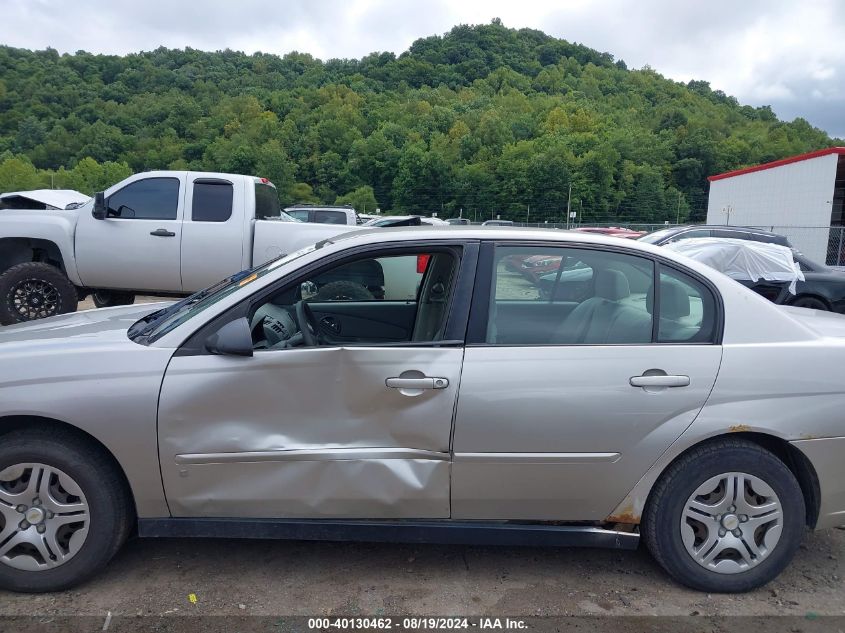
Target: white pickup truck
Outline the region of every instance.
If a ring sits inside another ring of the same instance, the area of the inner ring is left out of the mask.
[[[94,197],[81,207],[70,210],[0,210],[0,323],[4,325],[74,311],[80,298],[92,293],[98,306],[133,303],[135,293],[185,295],[203,288],[224,277],[355,228],[346,225],[300,223],[281,211],[275,186],[266,179],[234,174],[175,171],[156,171],[135,174]]]

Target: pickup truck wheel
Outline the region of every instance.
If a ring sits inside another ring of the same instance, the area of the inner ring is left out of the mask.
[[[27,262],[11,267],[0,276],[0,324],[7,325],[76,311],[78,303],[78,293],[75,287],[62,271],[51,265],[39,262]]]
[[[23,429],[3,435],[0,447],[0,588],[14,591],[35,592],[64,590],[89,578],[108,562],[126,539],[132,526],[133,508],[124,484],[111,459],[103,450],[74,435],[55,429]]]
[[[800,544],[804,532],[806,515],[803,495],[795,476],[774,454],[746,440],[724,439],[705,444],[690,451],[668,468],[652,490],[643,519],[643,533],[647,546],[659,564],[676,580],[694,589],[710,592],[744,592],[760,587],[774,578],[787,566]]]
[[[348,281],[335,281],[327,284],[320,288],[317,294],[311,301],[315,302],[346,301],[368,301],[373,300],[374,296],[365,286],[356,282]]]
[[[135,293],[104,290],[98,290],[93,292],[92,298],[94,305],[98,308],[118,306],[127,305],[132,305],[135,301]]]

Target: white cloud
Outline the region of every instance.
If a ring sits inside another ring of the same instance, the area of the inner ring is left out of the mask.
[[[159,46],[213,50],[227,48],[278,53],[299,50],[321,57],[360,57],[372,51],[402,52],[417,38],[445,32],[458,23],[482,23],[499,16],[507,26],[533,28],[610,53],[636,68],[647,64],[675,80],[704,79],[746,104],[771,104],[782,117],[802,116],[832,133],[845,137],[845,90],[840,79],[845,73],[845,4],[842,0],[744,0],[711,0],[706,3],[689,3],[676,0],[521,0],[414,1],[410,0],[208,0],[204,1],[164,0],[0,0],[3,27],[0,39],[6,44],[32,49],[52,47],[66,53],[81,49],[96,52],[123,53],[153,49]]]

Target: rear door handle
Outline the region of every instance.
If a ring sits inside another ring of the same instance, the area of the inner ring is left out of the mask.
[[[449,380],[446,378],[433,377],[411,378],[392,377],[385,380],[386,387],[400,389],[445,389],[449,384]]]
[[[629,381],[631,386],[648,388],[651,387],[682,387],[689,386],[690,382],[689,376],[683,375],[643,375],[631,377]]]
[[[175,232],[169,231],[165,229],[161,228],[150,233],[151,236],[164,237],[173,237],[176,235]]]

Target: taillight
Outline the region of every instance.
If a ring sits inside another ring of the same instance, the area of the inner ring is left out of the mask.
[[[417,273],[424,274],[426,270],[431,257],[431,255],[427,254],[418,255],[417,260]]]

